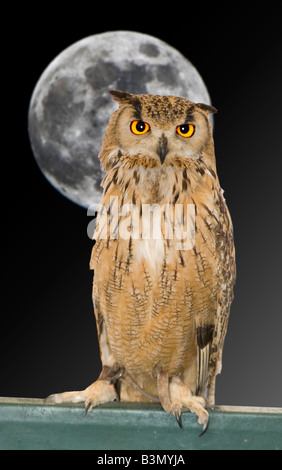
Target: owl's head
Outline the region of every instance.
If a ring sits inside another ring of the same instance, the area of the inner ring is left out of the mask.
[[[123,91],[111,90],[110,93],[114,101],[119,102],[119,108],[112,116],[107,128],[100,157],[105,169],[109,169],[115,165],[121,155],[133,160],[135,165],[140,157],[140,165],[145,160],[150,167],[173,166],[175,159],[195,159],[205,155],[212,159],[214,155],[213,146],[212,129],[208,118],[209,114],[217,111],[214,107],[200,103],[194,103],[186,99],[172,96],[144,95],[134,95]]]

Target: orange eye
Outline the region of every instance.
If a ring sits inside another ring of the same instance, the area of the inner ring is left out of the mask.
[[[138,135],[143,135],[147,133],[150,129],[150,127],[148,123],[142,121],[134,120],[131,124],[130,128],[133,134]]]
[[[177,127],[176,132],[181,136],[187,138],[192,137],[195,131],[195,126],[191,124],[182,124]]]

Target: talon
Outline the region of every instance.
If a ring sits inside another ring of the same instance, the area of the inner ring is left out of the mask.
[[[176,419],[178,426],[182,429],[181,415],[181,411],[179,410],[175,410],[177,411],[173,411],[175,412],[173,413]]]
[[[84,416],[86,416],[89,410],[90,411],[92,408],[92,404],[90,400],[85,404],[85,407]]]
[[[207,422],[204,423],[202,429],[201,434],[200,432],[199,437],[201,437],[206,431],[208,427],[209,423],[209,417],[207,421]]]

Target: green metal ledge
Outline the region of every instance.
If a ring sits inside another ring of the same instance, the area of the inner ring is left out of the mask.
[[[182,413],[182,430],[178,427],[174,417],[165,413],[160,406],[155,404],[129,403],[111,403],[95,408],[84,417],[84,410],[82,405],[58,405],[44,404],[42,399],[0,398],[0,450],[167,450],[202,450],[206,449],[219,450],[282,450],[282,408],[231,407],[227,406],[215,407],[209,410],[210,416],[209,428],[203,436],[199,437],[201,429],[196,416],[190,413]]]

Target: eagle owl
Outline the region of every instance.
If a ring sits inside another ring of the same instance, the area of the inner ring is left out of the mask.
[[[181,413],[188,410],[196,414],[204,432],[210,419],[206,407],[214,403],[216,375],[221,371],[223,345],[226,333],[235,277],[235,262],[232,224],[217,174],[212,131],[208,115],[217,111],[214,107],[173,96],[140,95],[114,90],[109,92],[119,106],[110,119],[99,156],[106,174],[102,184],[104,189],[99,211],[90,266],[94,270],[93,297],[102,364],[102,371],[97,381],[84,390],[51,395],[47,400],[55,403],[84,401],[87,411],[98,404],[114,400],[160,402],[165,411],[175,416],[179,424]]]

